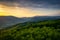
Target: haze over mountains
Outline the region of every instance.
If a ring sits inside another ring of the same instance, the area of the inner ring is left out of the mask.
[[[12,24],[22,23],[27,20],[24,18],[19,18],[12,16],[0,16],[0,27],[4,27],[14,25]]]
[[[0,16],[0,28],[7,27],[15,24],[27,22],[33,22],[46,20],[51,20],[60,19],[60,16],[38,16],[30,17],[26,17],[20,18],[12,16]]]

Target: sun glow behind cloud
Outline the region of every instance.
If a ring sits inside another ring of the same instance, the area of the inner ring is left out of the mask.
[[[18,7],[17,5],[13,7],[10,7],[0,4],[0,16],[11,16],[22,17],[26,17],[39,16],[53,16],[57,14],[57,12],[58,14],[60,10],[55,10],[51,9],[50,11],[50,9],[38,8],[39,9],[34,8],[34,9],[26,7],[25,8],[23,7]]]

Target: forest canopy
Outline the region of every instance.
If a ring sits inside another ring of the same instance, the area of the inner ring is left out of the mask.
[[[0,40],[60,40],[60,19],[58,20],[48,20],[44,21],[32,22],[27,22],[14,25],[9,28],[3,29],[0,30],[1,31],[0,34]]]

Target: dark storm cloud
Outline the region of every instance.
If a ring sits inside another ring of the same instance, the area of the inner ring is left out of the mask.
[[[3,2],[5,4],[3,5],[14,6],[14,2],[20,4],[18,6],[26,7],[30,7],[43,8],[53,8],[60,9],[60,0],[0,0],[0,2]],[[6,2],[7,2],[7,3],[6,4]]]

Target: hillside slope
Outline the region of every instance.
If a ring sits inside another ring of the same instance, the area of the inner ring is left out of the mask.
[[[14,25],[19,23],[30,22],[34,22],[47,20],[53,20],[60,19],[60,16],[40,16],[28,17],[24,17],[20,18],[12,16],[0,16],[0,29],[3,28],[10,27],[8,26]]]
[[[48,20],[44,21],[32,22],[27,22],[14,25],[12,27],[5,29],[0,30],[1,31],[0,34],[0,40],[60,40],[60,19],[58,20]]]

